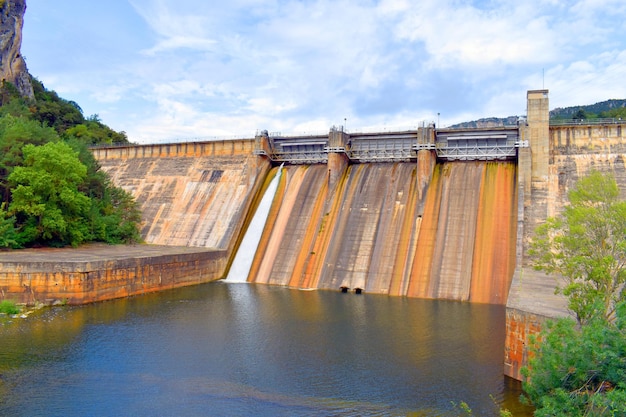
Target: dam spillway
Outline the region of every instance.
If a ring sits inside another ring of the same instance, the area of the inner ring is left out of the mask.
[[[287,166],[249,276],[250,282],[316,289],[360,288],[370,293],[429,298],[439,298],[497,304],[505,303],[511,276],[515,265],[516,217],[516,167],[514,162],[449,162],[435,165],[432,181],[424,198],[421,214],[415,163],[385,163],[348,165],[333,191],[329,189],[328,173],[325,165]]]
[[[437,165],[426,201],[410,283],[407,295],[416,297],[464,300],[483,303],[505,303],[515,262],[516,226],[517,219],[516,166],[513,162],[450,162]]]

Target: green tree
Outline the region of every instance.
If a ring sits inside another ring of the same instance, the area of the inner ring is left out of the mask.
[[[607,112],[603,116],[603,117],[612,118],[620,118],[618,119],[626,120],[626,107],[622,107],[614,109],[613,109]]]
[[[6,203],[0,203],[0,248],[15,248],[19,247],[17,232],[15,228],[15,217],[9,215],[5,208]]]
[[[547,324],[540,337],[532,342],[530,366],[523,370],[526,380],[523,385],[528,399],[536,408],[535,416],[618,416],[626,415],[626,301],[624,295],[624,284],[626,280],[626,202],[619,200],[619,187],[611,175],[592,172],[589,176],[580,180],[568,195],[570,203],[559,217],[550,219],[538,229],[532,248],[535,268],[563,276],[564,286],[559,289],[568,297],[568,306],[577,319],[565,318]]]
[[[548,328],[542,334],[541,342],[532,347],[533,357],[529,362],[530,367],[523,370],[527,378],[523,385],[524,391],[531,403],[536,407],[535,416],[626,416],[626,304],[620,303],[616,313],[616,322],[610,323],[601,318],[596,318],[581,327],[572,319],[562,319],[548,324]]]
[[[85,118],[79,105],[73,101],[61,99],[54,91],[47,91],[42,83],[32,77],[35,100],[22,98],[13,85],[7,82],[0,84],[0,248],[13,248],[35,245],[76,245],[89,240],[103,241],[109,243],[140,242],[138,227],[141,217],[138,205],[130,194],[115,186],[101,169],[86,146],[101,143],[128,142],[125,132],[116,132],[103,124],[97,115]],[[28,145],[39,147],[46,145],[44,149],[32,150]],[[74,177],[75,169],[86,172]],[[57,147],[46,144],[61,143]],[[75,164],[77,156],[79,163]]]
[[[92,153],[82,141],[76,139],[72,139],[67,142],[78,154],[80,161],[87,167],[87,173],[84,182],[79,186],[79,190],[91,198],[90,219],[90,225],[94,239],[112,244],[125,243],[135,243],[141,241],[138,225],[141,221],[141,211],[131,194],[113,184],[107,174],[101,170]]]
[[[572,119],[585,119],[589,118],[589,116],[585,110],[581,108],[572,116]]]
[[[68,138],[76,138],[88,145],[95,144],[128,143],[128,142],[125,132],[115,132],[103,124],[98,120],[93,120],[89,119],[66,130],[64,136]]]
[[[13,190],[9,212],[14,213],[18,221],[18,235],[21,242],[39,242],[51,245],[77,245],[91,239],[87,218],[90,202],[89,198],[77,189],[84,180],[88,171],[78,158],[78,154],[68,144],[61,142],[51,142],[41,146],[28,145],[24,147],[24,164],[15,168],[8,178]]]
[[[568,308],[574,313],[579,323],[585,324],[598,315],[610,320],[614,319],[617,302],[624,299],[624,284],[626,280],[626,201],[620,200],[618,186],[613,176],[593,171],[589,176],[582,178],[568,195],[570,203],[560,217],[548,219],[546,223],[537,229],[535,238],[532,244],[531,254],[534,258],[535,268],[550,273],[558,274],[564,278],[564,286],[559,289],[568,297]]]
[[[118,142],[129,143],[125,132],[116,132],[101,122],[97,115],[93,115],[87,118],[84,117],[82,109],[76,102],[59,97],[56,92],[47,90],[41,82],[35,78],[31,78],[35,100],[30,107],[30,118],[55,129],[60,136],[65,139],[75,137],[87,144],[112,143]]]
[[[36,121],[10,115],[4,115],[0,120],[0,191],[2,194],[2,201],[6,203],[10,202],[10,190],[8,186],[7,179],[15,167],[23,164],[23,149],[27,144],[41,145],[49,142],[58,140],[58,136],[54,130],[50,128],[44,127]]]

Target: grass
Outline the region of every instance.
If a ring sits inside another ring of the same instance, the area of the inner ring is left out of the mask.
[[[9,315],[17,314],[20,312],[20,308],[16,306],[16,305],[13,301],[9,300],[4,300],[0,302],[0,313],[6,314]]]

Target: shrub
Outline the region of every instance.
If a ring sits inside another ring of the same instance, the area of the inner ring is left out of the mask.
[[[13,301],[9,300],[4,300],[0,302],[0,313],[6,314],[9,315],[17,314],[20,312],[20,308],[16,306],[16,305]]]

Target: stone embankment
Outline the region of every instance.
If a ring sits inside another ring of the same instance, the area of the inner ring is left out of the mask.
[[[223,276],[228,260],[226,251],[201,248],[162,246],[151,245],[115,246],[100,244],[73,248],[28,249],[8,252],[0,252],[0,290],[2,298],[29,305],[40,303],[47,304],[63,303],[72,304],[82,304],[164,290],[218,279]]]

